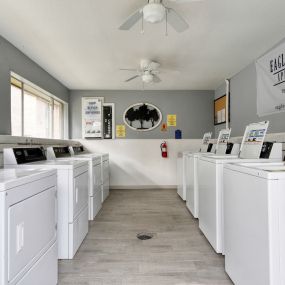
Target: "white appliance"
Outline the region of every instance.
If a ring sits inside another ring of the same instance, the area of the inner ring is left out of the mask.
[[[217,253],[224,253],[224,228],[223,223],[224,219],[223,204],[223,175],[224,165],[230,163],[253,162],[259,162],[282,161],[282,144],[274,143],[267,143],[263,144],[265,135],[268,127],[269,122],[262,122],[248,125],[245,131],[242,143],[239,157],[234,158],[232,157],[217,156],[213,157],[200,157],[198,163],[199,198],[199,227]]]
[[[198,179],[198,161],[199,157],[204,156],[214,156],[214,153],[190,153],[190,152],[186,154],[185,163],[185,179],[186,187],[185,185],[186,191],[186,206],[195,218],[199,218],[199,193],[198,184],[199,186]],[[234,155],[238,155],[240,145],[236,144],[228,143],[230,137],[231,129],[224,129],[220,131],[215,149],[215,154]]]
[[[52,170],[47,171],[33,170],[9,169],[0,169],[0,272],[0,285],[30,285],[34,284],[49,285],[56,285],[58,281],[57,246],[57,224],[56,171]]]
[[[101,184],[102,192],[102,203],[104,202],[109,195],[110,182],[109,165],[109,154],[107,153],[90,153],[86,151],[82,145],[78,146],[70,146],[70,153],[75,156],[79,155],[87,157],[100,156],[101,158],[101,176],[102,186]]]
[[[187,173],[186,167],[186,163],[187,155],[192,152],[190,151],[184,151],[186,152],[178,153],[177,160],[177,170],[176,168],[177,176],[177,192],[180,197],[185,201],[186,199],[186,171]],[[210,141],[212,134],[213,133],[209,132],[204,134],[202,141],[202,145],[200,149],[201,154],[202,153],[211,153],[216,148],[212,146],[214,145],[208,142]]]
[[[46,160],[46,156],[44,150],[41,148],[8,148],[4,150],[4,164],[5,168],[16,168],[37,169],[35,168],[53,169],[57,170],[58,211],[58,259],[72,259],[88,232],[88,164],[86,161],[68,160]]]
[[[75,156],[71,156],[68,146],[52,146],[47,148],[47,159],[51,160],[60,159],[65,159],[80,160],[87,161],[89,170],[89,197],[88,201],[89,215],[89,220],[94,220],[94,219],[102,207],[102,186],[101,188],[102,183],[101,178],[102,180],[101,167],[101,156],[81,156],[79,155]]]
[[[280,163],[226,165],[224,171],[224,185],[225,239],[225,265],[226,271],[235,284],[256,285],[277,285],[285,284],[285,173],[285,163]]]

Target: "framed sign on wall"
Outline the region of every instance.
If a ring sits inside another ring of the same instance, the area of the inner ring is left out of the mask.
[[[226,102],[227,98],[226,95],[224,95],[214,100],[214,125],[219,125],[225,123],[226,123]]]
[[[102,97],[83,97],[82,100],[82,137],[85,138],[102,138],[103,136],[103,126],[102,122],[103,112],[103,106],[104,98]]]
[[[125,111],[124,116],[123,114],[124,123],[131,129],[137,131],[150,131],[154,129],[160,125],[162,120],[162,114],[160,110],[155,106],[153,104],[147,103],[137,103],[128,107]]]

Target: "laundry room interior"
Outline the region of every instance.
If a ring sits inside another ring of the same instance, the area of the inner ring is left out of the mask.
[[[198,0],[111,0],[107,1],[85,0],[0,0],[0,285],[228,285],[285,285],[285,0],[258,1]]]

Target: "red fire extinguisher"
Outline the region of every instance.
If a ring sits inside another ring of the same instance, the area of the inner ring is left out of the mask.
[[[168,157],[167,144],[165,141],[160,145],[161,150],[161,154],[163,158],[167,158]]]

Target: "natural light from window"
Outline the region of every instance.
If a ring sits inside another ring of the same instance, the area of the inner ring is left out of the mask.
[[[11,118],[12,136],[22,136],[44,138],[49,138],[62,139],[64,135],[64,103],[42,91],[39,87],[39,89],[11,76]]]

